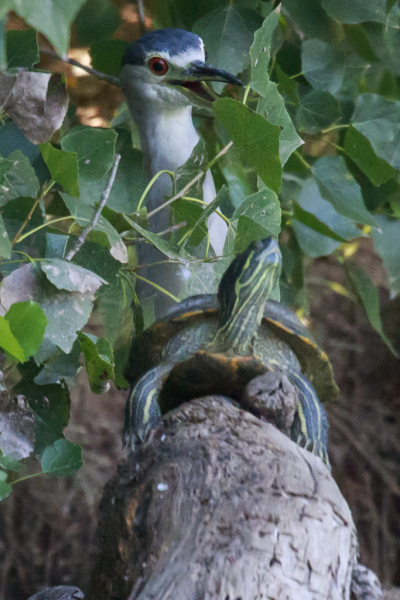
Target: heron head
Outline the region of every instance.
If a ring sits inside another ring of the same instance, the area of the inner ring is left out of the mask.
[[[243,85],[239,79],[227,72],[209,65],[205,61],[205,51],[202,39],[194,33],[172,28],[166,28],[147,33],[132,44],[126,51],[122,61],[121,80],[123,90],[128,99],[133,101],[138,105],[145,102],[159,110],[174,109],[190,105],[204,106],[209,107],[211,102],[218,96],[205,85],[205,81],[216,81],[238,85]]]

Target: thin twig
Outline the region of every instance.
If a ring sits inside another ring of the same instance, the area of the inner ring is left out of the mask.
[[[165,264],[182,264],[182,260],[169,258],[169,259],[146,264],[142,265],[139,265],[135,267],[128,267],[122,268],[119,270],[128,272],[135,275],[137,271],[141,269]],[[226,258],[226,256],[218,256],[216,257],[187,260],[187,263],[191,265],[202,263],[205,263],[209,264],[217,262]]]
[[[168,296],[173,300],[178,303],[180,302],[179,298],[178,298],[168,291],[155,283],[154,282],[143,277],[139,275],[135,272],[132,272],[132,276],[133,275],[138,279],[152,286],[161,292]]]
[[[46,195],[51,189],[55,182],[53,179],[48,186],[48,187],[43,190],[35,201],[28,214],[24,221],[15,235],[11,243],[11,247],[18,243],[21,239],[21,235],[23,231],[28,224],[33,214],[40,202]]]
[[[157,233],[157,236],[162,236],[166,235],[170,233],[173,233],[186,226],[188,222],[184,221],[180,223],[172,226],[161,232]],[[138,237],[140,238],[135,238],[131,240],[124,240],[127,241],[132,241],[136,244],[138,242],[145,242],[149,241],[147,239],[143,237]]]
[[[40,48],[40,52],[50,56],[65,63],[79,68],[96,77],[109,83],[121,87],[120,79],[114,76],[103,73],[92,68],[84,65],[78,61],[74,59],[61,57],[56,53],[48,49]]]
[[[81,248],[90,232],[95,228],[99,220],[102,211],[109,197],[112,187],[114,183],[119,163],[121,158],[121,154],[115,154],[113,167],[107,186],[102,194],[99,205],[96,210],[90,223],[85,227],[73,246],[66,255],[66,260],[71,260],[73,257],[79,250]]]
[[[138,17],[139,21],[139,26],[141,34],[142,35],[146,33],[145,16],[145,14],[143,0],[137,0]]]
[[[229,150],[232,147],[233,143],[231,140],[206,166],[206,167],[201,170],[183,189],[170,199],[147,214],[148,219],[161,210],[165,208],[171,204],[175,201],[183,197],[198,180],[213,166],[215,162]]]

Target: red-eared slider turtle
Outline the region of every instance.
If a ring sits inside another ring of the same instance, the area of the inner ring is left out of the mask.
[[[133,340],[125,375],[131,386],[126,406],[124,438],[127,445],[134,448],[137,441],[144,441],[147,434],[160,420],[160,415],[190,399],[210,394],[222,394],[240,402],[245,386],[255,377],[269,370],[283,372],[298,390],[300,403],[290,435],[296,442],[323,458],[327,463],[327,423],[325,411],[320,403],[319,398],[323,401],[336,399],[338,391],[328,357],[319,347],[308,331],[291,311],[279,303],[268,299],[280,276],[281,256],[277,242],[272,237],[259,242],[254,242],[235,258],[222,277],[217,295],[201,295],[188,298],[169,311],[166,317],[159,320]]]

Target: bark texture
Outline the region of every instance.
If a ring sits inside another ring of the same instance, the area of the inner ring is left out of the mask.
[[[98,539],[99,554],[86,600],[254,600],[348,600],[350,596],[351,572],[356,560],[357,545],[355,530],[350,511],[329,471],[319,458],[300,448],[273,426],[238,408],[223,397],[209,396],[185,404],[165,416],[161,425],[153,431],[147,443],[121,463],[117,477],[108,484],[102,501]]]

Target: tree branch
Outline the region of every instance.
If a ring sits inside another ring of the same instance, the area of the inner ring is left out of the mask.
[[[103,73],[92,68],[84,65],[78,61],[74,59],[61,57],[56,53],[50,50],[43,48],[39,48],[40,52],[63,62],[70,65],[75,66],[100,79],[106,81],[110,84],[121,87],[120,79],[114,76]]]
[[[66,255],[66,260],[71,260],[76,253],[80,250],[90,232],[95,228],[99,220],[102,211],[109,197],[112,187],[114,183],[118,167],[122,155],[116,154],[114,158],[114,162],[111,174],[106,188],[101,197],[99,205],[94,214],[91,222],[85,227],[73,246]]]

